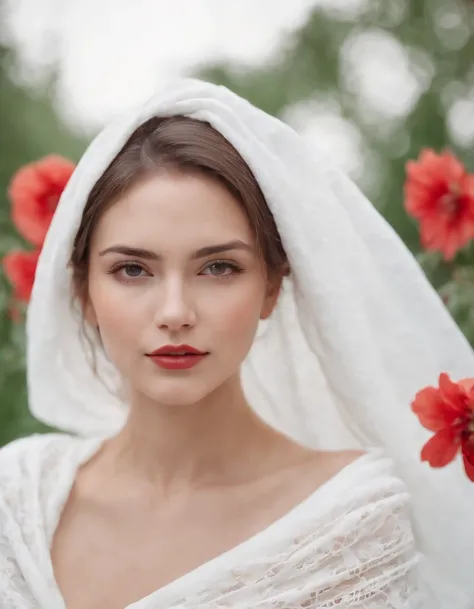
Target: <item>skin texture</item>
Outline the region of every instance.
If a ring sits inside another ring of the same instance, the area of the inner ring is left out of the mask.
[[[165,406],[181,406],[193,404],[208,398],[217,390],[227,393],[229,385],[236,384],[239,366],[251,347],[259,319],[269,317],[279,292],[267,286],[264,266],[255,249],[254,239],[243,213],[230,194],[218,183],[195,176],[153,178],[137,186],[132,192],[107,211],[94,236],[92,244],[89,291],[90,295],[89,320],[99,326],[106,351],[130,386],[132,403],[148,401]],[[187,343],[211,354],[196,369],[178,374],[160,370],[143,355],[169,343]],[[145,260],[114,253],[100,255],[104,250],[117,244],[143,248],[161,257],[159,261]],[[193,259],[193,253],[202,248],[238,240],[246,245],[248,250],[233,249],[220,254]],[[124,262],[135,265],[111,274],[117,264]],[[236,272],[230,264],[238,266],[241,272]]]
[[[254,414],[247,403],[241,387],[239,369],[254,340],[259,320],[269,318],[277,301],[282,277],[269,279],[243,209],[221,184],[200,175],[160,174],[138,184],[105,212],[93,235],[89,273],[89,298],[84,310],[88,322],[99,329],[104,348],[124,379],[130,402],[130,416],[121,433],[106,442],[90,461],[80,468],[53,539],[52,558],[56,579],[69,609],[122,609],[253,536],[282,516],[360,454],[354,451],[328,453],[308,450],[270,428]],[[190,371],[160,370],[146,354],[165,345],[187,343],[210,354]],[[238,242],[246,245],[196,258],[197,250],[229,242]],[[151,251],[154,258],[107,251],[118,246]]]

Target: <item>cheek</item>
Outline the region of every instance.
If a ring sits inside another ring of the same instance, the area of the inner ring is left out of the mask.
[[[209,312],[214,327],[224,340],[231,338],[233,345],[242,344],[249,347],[253,341],[257,328],[262,308],[264,295],[262,289],[260,280],[256,279],[241,284],[230,290],[223,290],[219,298]]]
[[[119,369],[123,367],[122,361],[127,357],[127,353],[134,352],[129,348],[136,342],[140,327],[143,323],[143,317],[140,313],[139,307],[130,305],[129,299],[124,297],[124,292],[118,285],[117,289],[107,281],[103,281],[91,285],[90,292],[90,298],[100,332],[103,345],[108,357],[116,364]]]

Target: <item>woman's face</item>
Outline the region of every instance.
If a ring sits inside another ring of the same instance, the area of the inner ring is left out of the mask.
[[[165,175],[151,177],[138,184],[107,210],[96,226],[92,239],[89,272],[89,301],[86,312],[87,320],[98,327],[106,353],[116,366],[135,395],[142,395],[158,403],[171,405],[196,403],[237,375],[254,339],[259,320],[269,316],[277,299],[279,285],[270,289],[262,259],[255,248],[255,240],[244,212],[231,194],[215,180],[198,175]],[[206,354],[202,357],[150,356],[157,350],[170,345],[188,345]]]

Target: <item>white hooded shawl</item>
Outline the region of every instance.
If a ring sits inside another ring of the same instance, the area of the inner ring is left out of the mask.
[[[379,447],[390,460],[370,455],[357,461],[267,531],[135,605],[133,609],[181,607],[277,607],[289,607],[427,608],[415,583],[403,579],[417,561],[406,513],[409,509],[418,548],[425,557],[425,573],[442,609],[467,609],[474,606],[474,580],[470,558],[474,543],[474,489],[457,462],[441,471],[420,464],[419,451],[428,436],[410,410],[410,401],[422,386],[435,383],[443,370],[460,379],[474,372],[474,353],[403,243],[352,182],[290,128],[224,88],[193,80],[174,82],[130,115],[106,128],[90,145],[65,189],[41,253],[28,318],[28,384],[31,411],[38,419],[88,439],[68,447],[71,463],[54,456],[67,438],[24,440],[3,450],[0,484],[13,489],[12,476],[1,482],[6,469],[38,481],[42,462],[50,463],[50,496],[29,546],[30,558],[11,547],[20,530],[16,489],[3,501],[4,529],[11,531],[3,552],[14,582],[19,569],[36,604],[10,604],[6,609],[62,606],[52,583],[47,548],[74,469],[99,436],[112,434],[123,425],[128,407],[121,401],[118,374],[102,352],[99,359],[99,380],[92,370],[81,333],[80,316],[71,304],[71,278],[67,263],[89,191],[137,127],[152,116],[184,115],[208,122],[231,142],[249,165],[259,183],[277,224],[292,269],[274,314],[243,364],[243,382],[251,404],[264,419],[304,444],[318,448]],[[29,523],[38,506],[32,498],[22,503],[22,515]],[[262,591],[270,570],[276,579]],[[343,552],[341,538],[347,540],[354,538]],[[64,476],[61,491],[53,490]],[[330,556],[340,558],[329,566]]]

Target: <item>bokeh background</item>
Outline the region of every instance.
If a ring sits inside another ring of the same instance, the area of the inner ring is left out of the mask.
[[[193,74],[226,85],[270,113],[279,116],[326,151],[350,175],[392,225],[413,252],[421,254],[417,226],[402,207],[406,160],[417,158],[422,148],[450,149],[474,172],[474,1],[468,0],[201,0],[0,0],[0,257],[13,248],[24,245],[11,224],[7,187],[12,174],[22,165],[54,152],[77,161],[93,136],[108,121],[149,95],[170,77]],[[5,277],[0,274],[0,446],[17,437],[47,429],[28,415],[24,355],[24,326],[10,319],[11,289]]]

